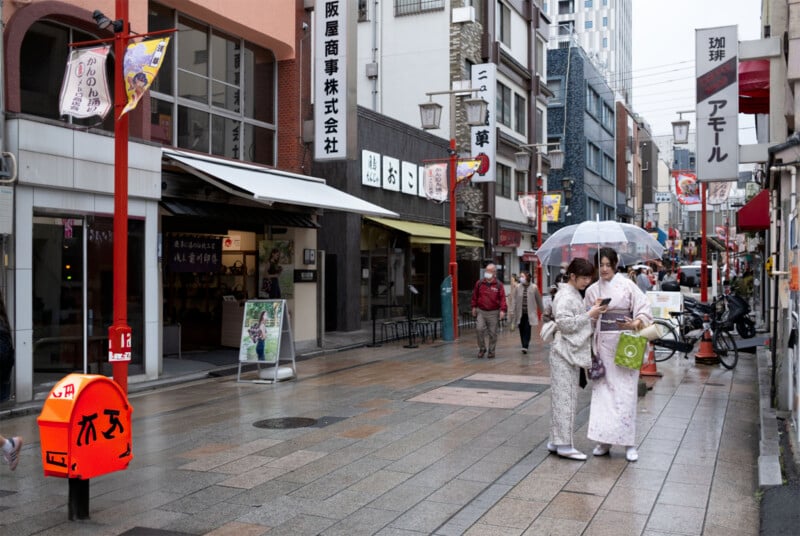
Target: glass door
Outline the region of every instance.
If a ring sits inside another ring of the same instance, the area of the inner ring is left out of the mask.
[[[83,279],[84,267],[84,222],[81,218],[34,217],[33,233],[33,360],[35,383],[45,384],[57,381],[66,373],[84,370],[83,332],[84,304]]]
[[[49,386],[70,372],[84,372],[111,375],[111,366],[108,362],[108,329],[113,322],[113,221],[112,217],[36,215],[33,220],[33,353],[34,385]],[[132,352],[129,373],[143,372],[143,292],[144,222],[140,220],[128,220],[128,323],[133,331]]]

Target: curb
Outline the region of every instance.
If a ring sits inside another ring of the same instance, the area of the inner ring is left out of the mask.
[[[770,399],[771,391],[771,360],[769,350],[760,346],[757,350],[757,361],[759,396],[759,428],[760,434],[758,464],[758,484],[760,489],[765,489],[783,485],[780,457],[779,435],[776,411],[772,408]]]

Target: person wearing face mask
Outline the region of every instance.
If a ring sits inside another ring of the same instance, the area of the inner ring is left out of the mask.
[[[530,273],[522,272],[519,277],[519,284],[513,289],[511,302],[513,306],[512,310],[514,321],[518,324],[521,343],[521,350],[523,354],[527,354],[531,336],[531,326],[538,325],[538,312],[543,310],[542,296],[537,286],[531,283]]]
[[[488,358],[494,358],[497,339],[497,330],[499,322],[505,317],[507,306],[504,286],[496,278],[496,265],[488,264],[484,270],[484,277],[476,282],[473,290],[471,302],[472,315],[477,318],[477,340],[479,348],[478,357],[483,358],[487,353],[488,347]]]

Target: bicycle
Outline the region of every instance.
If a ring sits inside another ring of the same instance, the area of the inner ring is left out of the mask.
[[[725,302],[723,296],[714,299],[710,307],[703,304],[698,305],[699,311],[670,311],[670,315],[676,322],[678,327],[670,321],[658,318],[654,320],[654,324],[658,325],[661,333],[660,337],[652,341],[656,363],[668,360],[678,351],[684,353],[684,358],[688,358],[688,354],[708,330],[711,334],[712,347],[724,367],[729,370],[735,368],[738,362],[738,349],[730,332],[733,326],[723,320],[725,316]],[[686,316],[701,315],[708,316],[708,320],[702,320],[702,327],[697,328],[697,322],[687,323]]]

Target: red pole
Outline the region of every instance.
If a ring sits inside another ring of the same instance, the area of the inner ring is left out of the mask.
[[[542,242],[542,204],[543,198],[542,183],[542,179],[541,175],[537,175],[536,181],[537,193],[537,251],[541,248]],[[537,281],[539,286],[540,292],[544,293],[543,274],[541,262],[537,262]],[[541,310],[538,314],[541,320]],[[536,172],[540,172],[539,168]]]
[[[456,178],[457,156],[455,138],[451,138],[450,143],[450,250],[449,273],[451,277],[452,283],[453,321],[453,336],[455,341],[458,337],[458,295],[457,272],[456,249],[457,245],[456,240],[456,189],[457,183]]]
[[[127,322],[128,210],[128,140],[129,118],[128,114],[120,116],[127,101],[123,68],[123,61],[129,36],[128,7],[128,0],[116,0],[116,10],[115,19],[122,21],[122,31],[115,34],[114,41],[115,64],[114,69],[114,112],[115,116],[114,177],[113,261],[114,266],[113,311],[113,323],[109,330],[109,359],[112,363],[113,378],[127,395],[128,365],[131,358],[131,329]]]
[[[701,211],[701,277],[701,301],[705,303],[708,299],[708,291],[707,262],[707,234],[706,230],[707,222],[706,183],[702,181],[701,186],[702,209]]]

